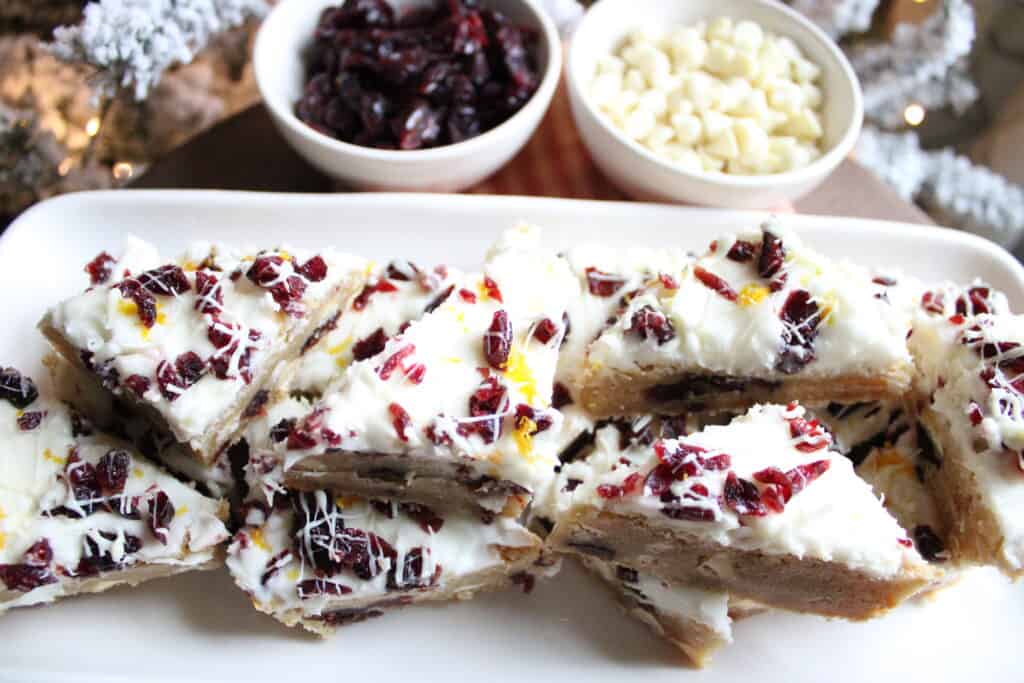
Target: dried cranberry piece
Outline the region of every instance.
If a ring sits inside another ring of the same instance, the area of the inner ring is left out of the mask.
[[[553,425],[553,420],[550,414],[543,411],[539,411],[526,404],[518,404],[515,409],[515,422],[517,429],[523,428],[525,424],[525,420],[528,420],[534,424],[530,432],[531,436],[545,431]]]
[[[354,310],[362,310],[368,305],[369,301],[373,294],[378,293],[396,292],[398,289],[395,285],[385,280],[380,280],[375,283],[366,285],[357,297],[353,299],[352,306]]]
[[[314,255],[298,268],[297,272],[311,282],[318,282],[323,281],[326,277],[328,269],[326,263],[322,257],[318,255]]]
[[[918,525],[913,529],[912,534],[914,544],[921,555],[924,559],[930,562],[942,562],[948,559],[943,542],[930,526],[926,525]]]
[[[694,275],[703,285],[717,293],[727,300],[734,302],[738,300],[738,294],[724,279],[700,266],[694,266],[693,271]]]
[[[148,391],[151,385],[151,381],[146,377],[136,374],[131,374],[122,382],[140,398]]]
[[[730,471],[727,476],[723,489],[723,499],[726,505],[739,515],[760,516],[766,515],[767,511],[756,485],[745,479],[738,477],[735,473]]]
[[[112,496],[123,492],[131,465],[131,458],[127,451],[120,449],[112,449],[101,457],[96,466],[96,480],[100,490],[104,496]]]
[[[83,461],[77,453],[77,449],[73,449],[65,464],[64,476],[75,500],[85,516],[91,515],[99,503],[101,495],[100,487],[97,478],[95,466],[90,463]],[[77,517],[82,515],[68,510],[69,516]]]
[[[768,279],[775,277],[783,267],[786,253],[781,239],[769,231],[764,231],[762,245],[758,263],[758,272],[761,277]]]
[[[794,445],[797,450],[807,453],[816,451],[831,445],[831,437],[820,424],[817,420],[807,420],[801,417],[797,417],[789,420],[790,433],[791,437],[799,441]]]
[[[873,283],[886,287],[890,287],[894,286],[898,283],[896,279],[891,277],[885,276],[877,276],[872,279]]]
[[[460,288],[458,292],[460,298],[467,303],[476,303],[477,299],[476,295],[472,292],[464,288]]]
[[[364,360],[372,357],[383,351],[388,340],[388,336],[381,327],[376,330],[365,338],[355,343],[352,348],[353,358],[357,361]]]
[[[223,289],[219,277],[212,271],[201,269],[195,273],[197,298],[193,307],[201,313],[215,315],[223,309]]]
[[[426,314],[434,311],[451,295],[454,290],[454,285],[451,285],[441,292],[425,307],[424,312]]]
[[[653,337],[659,346],[675,338],[676,334],[674,327],[669,319],[661,312],[655,310],[651,305],[645,305],[635,311],[632,317],[628,331],[637,334],[643,341]]]
[[[381,366],[377,370],[377,374],[382,380],[387,381],[393,373],[401,364],[403,360],[415,352],[415,346],[412,344],[407,344],[387,358]]]
[[[33,543],[25,552],[23,559],[24,564],[35,567],[48,567],[52,561],[53,555],[52,548],[47,538],[42,538]]]
[[[242,414],[243,418],[252,418],[265,413],[264,409],[270,398],[268,390],[258,390],[246,407]]]
[[[395,25],[394,8],[385,0],[347,0],[340,6],[326,11],[321,20],[321,26],[328,25],[339,29],[344,28],[389,28]]]
[[[391,403],[388,408],[393,426],[399,439],[404,442],[408,442],[408,438],[407,431],[411,424],[411,419],[408,413],[397,403]]]
[[[555,382],[553,386],[552,406],[556,409],[560,409],[573,403],[571,393],[567,387],[560,382]]]
[[[626,279],[620,276],[604,272],[594,267],[586,267],[585,272],[589,291],[591,295],[608,298],[612,296],[626,284]]]
[[[487,297],[502,304],[503,302],[503,298],[498,284],[489,276],[484,276],[482,283],[482,290],[486,293]]]
[[[16,369],[12,367],[5,367],[0,372],[0,399],[5,400],[17,409],[25,409],[38,398],[38,391],[33,381],[28,377],[23,375]]]
[[[977,315],[993,312],[990,299],[991,291],[989,287],[976,286],[968,289],[966,293],[957,298],[955,306],[957,313],[963,315]]]
[[[793,494],[793,485],[788,475],[784,472],[774,467],[769,467],[753,473],[753,477],[756,481],[778,487],[783,503],[788,502]]]
[[[940,292],[926,291],[922,296],[921,301],[921,305],[924,310],[930,313],[943,314],[945,309],[944,302],[944,295]]]
[[[432,510],[426,506],[414,503],[399,503],[399,509],[412,519],[417,522],[423,531],[429,533],[437,533],[443,526],[444,520]]]
[[[536,340],[543,344],[547,344],[558,332],[558,327],[553,321],[548,318],[544,318],[538,323],[534,329],[533,336]]]
[[[49,565],[52,560],[52,550],[48,540],[44,538],[37,541],[27,549],[22,564],[0,564],[0,580],[9,591],[28,592],[38,587],[58,581],[49,570]]]
[[[792,496],[798,493],[828,470],[830,466],[830,460],[819,460],[811,463],[803,464],[797,466],[786,473],[792,487]]]
[[[512,326],[507,312],[502,309],[494,313],[490,327],[483,337],[483,353],[489,365],[497,370],[503,370],[507,364],[511,352],[512,336]]]
[[[813,347],[820,322],[820,310],[807,290],[796,290],[789,294],[780,312],[780,318],[783,323],[782,338],[783,346],[776,364],[776,369],[785,374],[794,374],[815,359]]]
[[[978,426],[983,420],[983,414],[977,402],[971,401],[968,408],[968,415],[972,426]]]
[[[736,240],[726,255],[730,260],[743,263],[753,260],[755,254],[757,249],[756,245],[748,241],[740,240]]]
[[[204,361],[194,352],[189,351],[179,355],[175,361],[175,368],[185,388],[192,386],[199,380],[205,371],[206,365]]]
[[[91,285],[95,286],[107,282],[112,274],[113,266],[116,261],[108,252],[102,251],[91,261],[84,268],[85,272],[89,275]]]
[[[326,409],[322,407],[317,407],[299,422],[291,422],[286,446],[290,450],[304,450],[316,446],[316,435],[322,428]]]
[[[25,412],[17,418],[17,424],[20,431],[31,431],[37,428],[46,414],[46,411],[33,411],[31,412]]]
[[[351,588],[335,581],[323,579],[309,579],[299,583],[297,587],[297,595],[300,600],[315,596],[324,595],[344,595],[352,592]]]
[[[255,284],[264,287],[271,286],[277,283],[281,277],[284,259],[277,255],[270,255],[268,256],[260,256],[255,259],[250,267],[245,273],[247,278]]]
[[[499,416],[507,404],[507,390],[504,384],[495,376],[488,376],[469,399],[469,411],[471,418],[490,417],[490,419],[461,423],[458,428],[461,435],[467,436],[472,433],[478,433],[486,443],[492,443],[500,436],[502,427],[502,420]]]
[[[421,271],[413,262],[405,260],[400,260],[396,259],[391,261],[388,265],[386,271],[386,278],[398,281],[411,281],[418,278]]]
[[[272,441],[279,444],[287,438],[294,427],[296,420],[295,418],[284,418],[273,426],[269,432],[269,436]]]
[[[150,328],[155,324],[157,316],[156,300],[154,294],[143,286],[137,279],[127,279],[116,285],[122,297],[131,301],[136,305],[136,312],[144,327]]]
[[[158,268],[143,272],[138,278],[139,283],[148,291],[160,296],[172,296],[182,294],[192,289],[184,272],[178,265],[166,265]]]
[[[175,515],[175,507],[164,491],[158,490],[154,496],[148,500],[148,508],[149,512],[148,523],[149,528],[153,534],[162,544],[167,545],[168,539],[169,527]]]

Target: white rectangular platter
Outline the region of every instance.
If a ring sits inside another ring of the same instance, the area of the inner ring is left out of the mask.
[[[0,621],[0,681],[372,681],[382,683],[420,681],[616,681],[783,681],[948,680],[1021,681],[1017,643],[1024,630],[1024,589],[987,570],[972,571],[957,585],[920,604],[905,605],[884,618],[861,625],[782,613],[761,615],[735,625],[735,644],[719,653],[709,672],[682,668],[680,654],[622,614],[605,588],[568,561],[562,573],[525,596],[517,592],[489,595],[465,604],[412,608],[343,629],[328,642],[285,627],[252,609],[224,571],[199,573],[67,601],[45,608],[12,611]],[[40,377],[44,342],[33,326],[48,305],[85,287],[82,266],[102,249],[117,250],[125,233],[134,233],[173,254],[195,239],[248,245],[333,245],[381,260],[401,256],[423,264],[477,265],[498,231],[523,219],[541,225],[555,247],[583,242],[679,246],[701,251],[717,233],[760,222],[762,214],[621,203],[504,197],[423,195],[286,195],[183,191],[119,192],[73,194],[38,205],[18,219],[0,239],[0,293],[4,318],[0,328],[0,365],[15,365]],[[945,229],[873,221],[809,216],[786,216],[810,244],[827,254],[924,278],[967,281],[979,275],[1007,293],[1017,310],[1024,311],[1024,270],[1008,253],[978,238]]]

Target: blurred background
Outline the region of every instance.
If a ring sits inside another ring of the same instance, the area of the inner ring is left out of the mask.
[[[271,3],[260,0],[3,0],[0,4],[0,227],[36,201],[65,192],[125,186],[140,177],[150,165],[204,130],[258,102],[249,62],[254,30]],[[1024,231],[1024,42],[1024,0],[791,0],[788,4],[807,15],[840,43],[859,75],[865,94],[867,122],[856,158],[907,199],[914,201],[938,222],[984,235],[1010,248],[1019,247]],[[569,0],[548,0],[544,3],[568,37],[585,4]]]

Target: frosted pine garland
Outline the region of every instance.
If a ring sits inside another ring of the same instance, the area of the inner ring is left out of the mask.
[[[111,97],[121,88],[130,89],[137,100],[145,99],[149,91],[159,80],[166,69],[177,64],[187,64],[216,34],[239,25],[251,16],[260,16],[268,9],[265,0],[101,0],[86,6],[82,23],[72,27],[61,27],[55,30],[52,48],[55,55],[68,61],[77,61],[91,65],[97,69],[95,86],[98,97]]]
[[[850,33],[860,33],[868,30],[880,0],[792,0],[790,4],[792,8],[801,13],[816,24],[831,37],[837,39]]]
[[[930,111],[940,110],[948,106],[959,115],[964,113],[979,97],[979,92],[968,70],[968,65],[965,58],[957,61],[943,77],[928,82],[899,97],[894,97],[880,104],[870,114],[870,118],[882,127],[889,129],[899,129],[905,126],[904,112],[908,105],[915,103]]]
[[[927,151],[920,148],[917,136],[913,133],[888,133],[869,126],[864,129],[857,148],[857,159],[891,185],[906,199],[917,198],[925,208],[938,216],[941,221],[988,238],[1008,248],[1015,246],[1024,234],[1024,190],[985,167],[972,164],[966,157],[957,155],[951,150]]]
[[[973,10],[965,0],[946,0],[944,7],[918,26],[902,24],[897,27],[889,43],[854,47],[850,52],[850,59],[863,85],[865,110],[869,118],[888,102],[903,100],[923,87],[928,88],[944,82],[950,69],[969,53],[975,37],[975,26]]]

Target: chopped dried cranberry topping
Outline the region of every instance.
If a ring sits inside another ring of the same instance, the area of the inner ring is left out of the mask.
[[[323,281],[326,277],[328,269],[326,263],[322,257],[318,255],[314,255],[299,267],[297,272],[311,282],[318,282]]]
[[[955,306],[957,313],[963,315],[971,315],[971,316],[993,312],[990,299],[991,291],[988,287],[977,286],[969,288],[965,294],[958,297]]]
[[[918,551],[924,559],[930,562],[940,562],[945,561],[948,557],[945,551],[944,543],[929,525],[918,525],[913,529],[912,536],[916,547]]]
[[[693,271],[695,276],[703,285],[716,292],[727,300],[734,302],[738,300],[738,294],[724,279],[700,266],[694,266]]]
[[[891,277],[885,276],[877,276],[872,279],[873,283],[888,287],[894,286],[897,284],[897,280]]]
[[[135,279],[126,279],[116,285],[122,297],[131,301],[136,305],[136,313],[144,327],[150,328],[155,324],[157,316],[157,309],[155,295]]]
[[[102,251],[91,261],[84,268],[85,272],[89,275],[91,285],[95,286],[107,282],[110,278],[115,260],[108,252]]]
[[[568,388],[563,384],[559,382],[555,382],[553,386],[552,406],[556,409],[560,409],[573,403],[571,394]]]
[[[500,414],[507,406],[507,389],[500,379],[494,376],[487,376],[469,400],[469,412],[471,418],[492,418],[463,422],[458,425],[458,432],[464,436],[474,433],[479,434],[485,443],[492,443],[500,436],[503,424]]]
[[[24,409],[34,402],[38,396],[38,391],[33,381],[28,377],[23,375],[13,367],[5,367],[0,372],[0,399],[5,400],[17,409]]]
[[[25,552],[23,560],[24,564],[36,567],[48,567],[53,558],[52,547],[47,539],[43,538],[33,543]]]
[[[817,451],[830,445],[832,440],[828,433],[816,419],[809,421],[801,417],[789,419],[789,424],[791,437],[799,441],[794,445],[797,450],[807,453]]]
[[[353,299],[352,306],[354,310],[363,310],[368,304],[371,297],[376,293],[396,292],[399,289],[392,283],[382,279],[373,284],[366,285],[357,297]]]
[[[545,431],[553,425],[553,420],[550,415],[543,411],[539,411],[526,404],[517,404],[515,411],[515,422],[517,428],[522,428],[525,420],[530,420],[533,424],[532,435]]]
[[[101,493],[105,496],[112,496],[123,493],[131,464],[131,458],[127,451],[120,449],[112,449],[101,457],[96,466],[96,479]]]
[[[33,411],[31,412],[25,412],[17,418],[17,424],[20,431],[32,431],[38,427],[46,413],[45,411]]]
[[[544,318],[538,323],[534,329],[533,336],[536,340],[543,344],[547,344],[558,332],[558,326],[549,318]]]
[[[153,534],[162,544],[167,545],[168,539],[169,527],[175,515],[175,507],[164,491],[158,490],[148,503],[149,514],[148,521],[149,528]]]
[[[151,385],[151,381],[146,377],[136,374],[131,374],[124,380],[124,384],[136,394],[140,398],[148,391]]]
[[[220,312],[223,306],[223,288],[217,273],[203,268],[195,273],[197,298],[194,305],[195,309],[201,313],[214,315]]]
[[[471,304],[476,303],[477,299],[476,294],[469,290],[464,288],[460,288],[458,292],[459,297],[464,301]]]
[[[299,422],[290,422],[286,447],[291,450],[304,450],[316,446],[316,434],[323,426],[323,417],[326,411],[323,407],[318,407],[306,416]],[[281,427],[281,422],[275,428]],[[270,435],[274,436],[273,430]]]
[[[586,267],[585,274],[590,294],[601,297],[611,297],[626,284],[626,279],[620,276],[604,272],[594,267]]]
[[[426,366],[421,363],[416,363],[407,368],[404,373],[405,377],[413,384],[421,384],[424,378],[426,371]]]
[[[388,340],[388,336],[381,327],[376,330],[365,338],[355,343],[352,348],[353,358],[358,361],[367,359],[372,357],[383,351]]]
[[[454,285],[450,285],[436,296],[432,301],[428,303],[424,310],[424,313],[429,313],[435,310],[451,295],[454,290]]]
[[[197,382],[205,371],[206,363],[195,353],[190,351],[181,354],[175,361],[175,368],[182,381],[182,385],[186,388],[191,386]]]
[[[675,277],[669,274],[664,273],[660,273],[658,278],[663,288],[670,290],[675,290],[679,288],[679,284]]]
[[[726,505],[739,515],[762,516],[767,515],[767,509],[762,501],[758,489],[754,483],[739,477],[734,472],[730,471],[727,476],[723,489],[723,499]]]
[[[930,313],[943,314],[945,309],[944,304],[944,295],[940,292],[926,291],[922,296],[921,301],[921,305],[924,310]]]
[[[495,369],[504,370],[511,352],[512,336],[512,327],[507,312],[502,309],[494,313],[490,327],[483,337],[483,353],[489,365]]]
[[[636,334],[643,340],[652,339],[656,340],[659,346],[675,338],[676,334],[674,327],[669,319],[661,312],[655,310],[651,305],[645,305],[634,312],[628,331]]]
[[[786,474],[790,481],[792,486],[792,493],[794,496],[827,471],[830,466],[830,460],[820,460],[809,463],[799,465],[794,468],[789,470]]]
[[[336,581],[332,581],[324,579],[309,579],[299,583],[297,587],[297,594],[299,599],[322,595],[342,595],[351,593],[353,589]]]
[[[779,314],[783,323],[782,338],[783,346],[776,364],[776,369],[786,374],[794,374],[815,359],[813,346],[821,320],[819,308],[806,290],[797,290],[790,293]]]
[[[383,380],[389,380],[395,369],[401,366],[403,360],[415,352],[415,346],[412,344],[407,344],[387,358],[381,366],[377,370],[378,376]]]
[[[769,231],[764,231],[761,251],[758,263],[758,271],[760,276],[767,279],[773,278],[779,273],[783,266],[786,253],[781,239]]]
[[[625,478],[621,485],[606,484],[602,484],[597,487],[597,493],[600,497],[608,499],[618,498],[631,493],[636,492],[641,482],[643,476],[638,473],[632,473]]]
[[[968,408],[968,415],[972,426],[978,426],[983,420],[983,414],[977,402],[971,401]]]
[[[28,592],[42,586],[58,581],[48,569],[53,556],[51,547],[48,540],[44,538],[37,541],[27,549],[21,564],[0,564],[0,579],[9,591]]]
[[[192,289],[184,272],[178,265],[166,265],[158,268],[143,272],[138,278],[139,283],[147,290],[158,296],[172,296],[182,294]]]
[[[443,526],[444,520],[432,510],[426,506],[414,503],[400,503],[399,507],[401,511],[418,523],[423,531],[429,533],[437,533]]]
[[[243,412],[243,418],[252,418],[265,413],[264,408],[269,400],[269,392],[266,390],[258,390],[250,401]]]
[[[404,442],[408,442],[408,438],[407,431],[411,424],[411,419],[407,412],[397,403],[391,403],[388,408],[391,418],[392,424],[399,439]]]
[[[757,249],[756,245],[748,241],[742,240],[737,240],[726,254],[727,258],[731,260],[743,263],[753,260],[755,254]]]
[[[483,290],[489,298],[500,303],[503,303],[503,299],[502,294],[498,285],[490,276],[484,276],[482,283]]]

